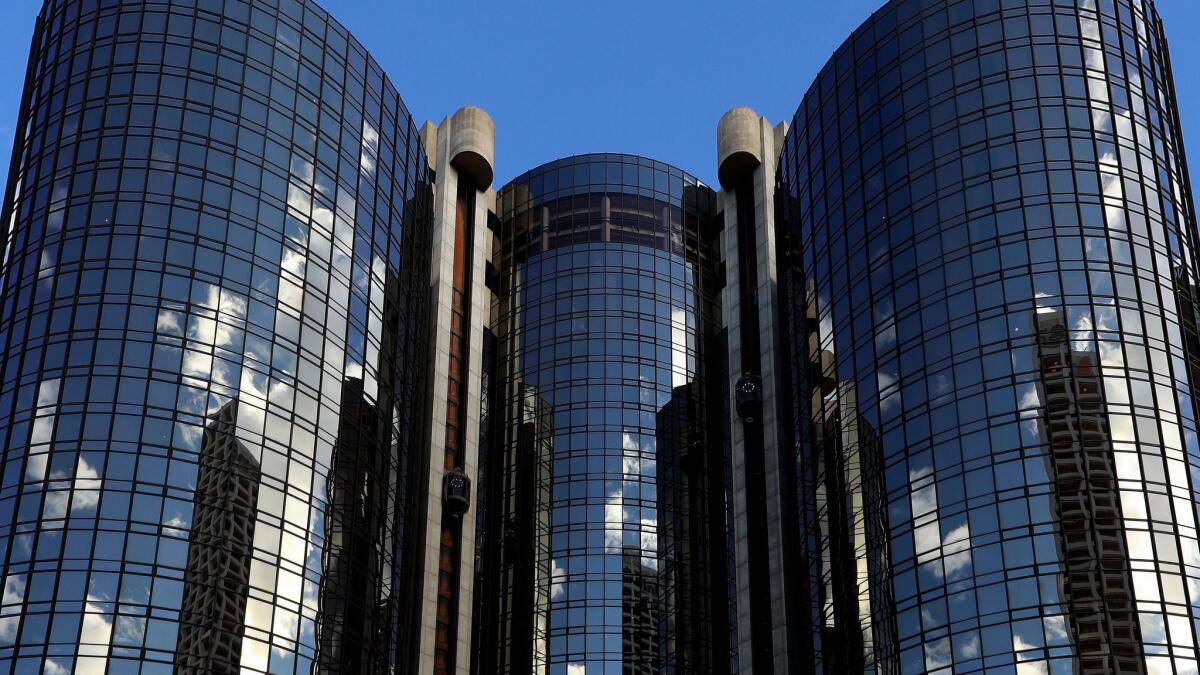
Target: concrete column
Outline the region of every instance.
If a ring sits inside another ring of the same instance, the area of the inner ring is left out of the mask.
[[[773,126],[750,108],[732,108],[721,119],[717,128],[718,174],[724,191],[720,194],[725,216],[721,247],[725,262],[727,284],[722,293],[723,318],[729,334],[729,364],[731,381],[727,383],[729,400],[735,400],[733,385],[747,368],[747,354],[754,349],[758,356],[764,406],[761,420],[766,494],[756,497],[746,475],[747,445],[743,421],[731,407],[735,560],[737,567],[737,641],[741,666],[747,672],[799,673],[804,668],[788,650],[789,631],[787,605],[793,571],[785,554],[785,539],[793,535],[784,531],[783,509],[795,508],[783,498],[794,490],[783,481],[794,481],[794,476],[780,468],[792,465],[789,458],[780,456],[792,448],[782,448],[777,394],[788,382],[778,370],[777,283],[774,194],[777,160],[787,128],[786,122]],[[757,543],[767,550],[772,664],[755,663],[751,617],[751,583],[763,583],[762,579],[753,580],[749,572],[750,536],[751,499],[765,499],[766,542]],[[739,198],[736,188],[749,179],[752,190],[741,197],[753,199],[753,241],[741,241],[738,226]],[[757,263],[753,292],[743,286],[738,253],[746,246],[754,247]],[[748,333],[756,337],[754,344],[742,344],[742,302],[756,297],[758,325]]]
[[[432,310],[430,320],[434,331],[430,354],[431,426],[427,483],[427,518],[424,541],[415,543],[424,547],[423,582],[421,587],[419,641],[421,650],[416,672],[422,675],[434,675],[439,575],[443,518],[443,480],[445,475],[446,435],[454,282],[454,265],[459,182],[467,180],[475,191],[474,227],[466,257],[470,270],[465,322],[466,338],[466,423],[458,463],[472,483],[472,492],[477,490],[479,427],[483,330],[491,300],[485,281],[485,270],[492,248],[491,233],[486,226],[489,211],[495,209],[495,192],[491,188],[494,153],[494,124],[483,110],[466,106],[436,126],[427,121],[421,131],[430,166],[435,169],[431,266]],[[458,570],[457,631],[453,672],[466,675],[470,668],[470,641],[472,624],[476,501],[473,493],[471,507],[462,517]]]

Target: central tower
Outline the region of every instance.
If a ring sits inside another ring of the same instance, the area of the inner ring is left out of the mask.
[[[490,403],[495,432],[480,453],[490,458],[480,475],[490,493],[489,538],[482,547],[479,625],[486,626],[484,658],[477,672],[593,673],[710,672],[727,668],[728,653],[727,616],[722,464],[724,432],[707,391],[708,371],[721,367],[712,348],[717,304],[714,192],[692,176],[660,162],[630,155],[596,154],[557,160],[524,174],[499,191],[497,247],[493,256],[499,269],[493,314],[496,344]]]

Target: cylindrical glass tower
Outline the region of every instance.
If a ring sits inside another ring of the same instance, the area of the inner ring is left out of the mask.
[[[623,674],[720,671],[728,665],[728,624],[722,471],[724,446],[706,376],[718,351],[709,347],[716,319],[717,288],[713,191],[686,173],[659,162],[629,155],[597,154],[561,159],[523,174],[500,191],[496,262],[501,271],[493,314],[497,344],[490,417],[495,425],[487,454],[492,548],[485,555],[480,620],[489,632],[480,644],[480,673]]]
[[[1151,2],[1140,0],[893,1],[879,11],[841,47],[802,102],[787,136],[781,166],[781,265],[790,362],[817,375],[796,396],[796,428],[813,430],[803,438],[807,507],[813,518],[851,523],[810,552],[825,556],[812,586],[813,633],[824,668],[875,661],[883,672],[1196,673],[1200,566],[1196,519],[1200,448],[1197,438],[1196,222],[1188,185],[1163,30]],[[857,577],[836,581],[838,556],[856,558]]]
[[[396,662],[405,491],[413,418],[411,403],[427,305],[427,168],[414,125],[393,87],[359,44],[313,3],[302,0],[204,0],[188,2],[49,0],[38,18],[3,218],[6,230],[0,281],[0,435],[3,451],[0,491],[0,562],[5,590],[0,606],[0,673],[26,673],[379,673]]]

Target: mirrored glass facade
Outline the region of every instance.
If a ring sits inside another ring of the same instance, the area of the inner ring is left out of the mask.
[[[523,174],[499,192],[495,260],[499,271],[495,298],[496,364],[488,410],[496,425],[486,454],[492,548],[484,557],[479,620],[486,628],[476,672],[549,673],[553,675],[615,675],[672,672],[727,672],[729,635],[727,602],[722,434],[707,381],[716,353],[710,346],[718,322],[714,192],[687,174],[659,162],[628,155],[585,155],[557,161]]]
[[[1200,592],[1196,505],[1200,459],[1197,424],[1195,216],[1189,191],[1162,27],[1151,3],[1140,0],[975,0],[890,3],[857,30],[826,66],[796,113],[784,146],[778,195],[781,284],[788,364],[814,374],[794,398],[808,539],[810,641],[820,670],[867,666],[881,672],[1196,673]]]
[[[4,214],[6,233],[0,283],[0,424],[3,452],[0,487],[0,673],[380,673],[403,661],[405,528],[422,371],[428,282],[428,168],[414,125],[395,89],[359,44],[314,4],[300,0],[48,1],[38,20]]]
[[[486,112],[471,105],[419,129],[379,64],[312,0],[46,0],[37,19],[0,224],[0,675],[403,674],[670,675],[803,672],[1200,675],[1200,402],[1200,311],[1196,225],[1163,29],[1151,0],[890,0],[854,33],[820,72],[788,126],[736,107],[717,122],[718,192],[678,168],[634,154],[587,154],[549,162],[493,191],[496,127]]]

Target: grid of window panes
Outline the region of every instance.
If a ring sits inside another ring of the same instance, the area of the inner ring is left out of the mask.
[[[1196,383],[1194,222],[1162,28],[1151,3],[1143,0],[910,0],[891,2],[853,35],[828,64],[796,113],[782,156],[780,241],[797,259],[783,270],[793,320],[790,353],[813,362],[835,386],[797,393],[814,421],[856,405],[859,419],[879,433],[887,497],[891,575],[886,581],[895,599],[899,672],[1117,672],[1196,673],[1200,600],[1194,476],[1200,464],[1192,388]]]
[[[312,672],[382,672],[392,660],[396,538],[412,412],[402,405],[421,370],[393,345],[419,350],[427,277],[426,165],[414,126],[398,94],[360,45],[314,4],[299,0],[48,0],[38,21],[4,220],[7,230],[2,275],[0,422],[3,456],[0,490],[0,673]]]
[[[552,162],[517,178],[499,193],[500,228],[495,259],[502,271],[497,296],[497,409],[510,417],[496,444],[510,468],[491,491],[515,505],[521,451],[534,446],[542,456],[524,461],[548,477],[549,489],[519,516],[544,522],[518,550],[533,550],[549,560],[507,559],[506,565],[544,565],[549,575],[536,577],[549,588],[509,588],[508,592],[536,596],[545,615],[545,628],[534,636],[534,664],[547,663],[550,675],[606,675],[665,672],[674,667],[705,673],[728,661],[728,630],[725,597],[723,451],[717,432],[704,423],[711,400],[704,389],[716,294],[712,190],[679,170],[648,159],[625,155],[586,155]],[[526,426],[551,437],[534,445],[518,438],[520,417],[543,420]],[[526,664],[508,664],[517,673]]]

